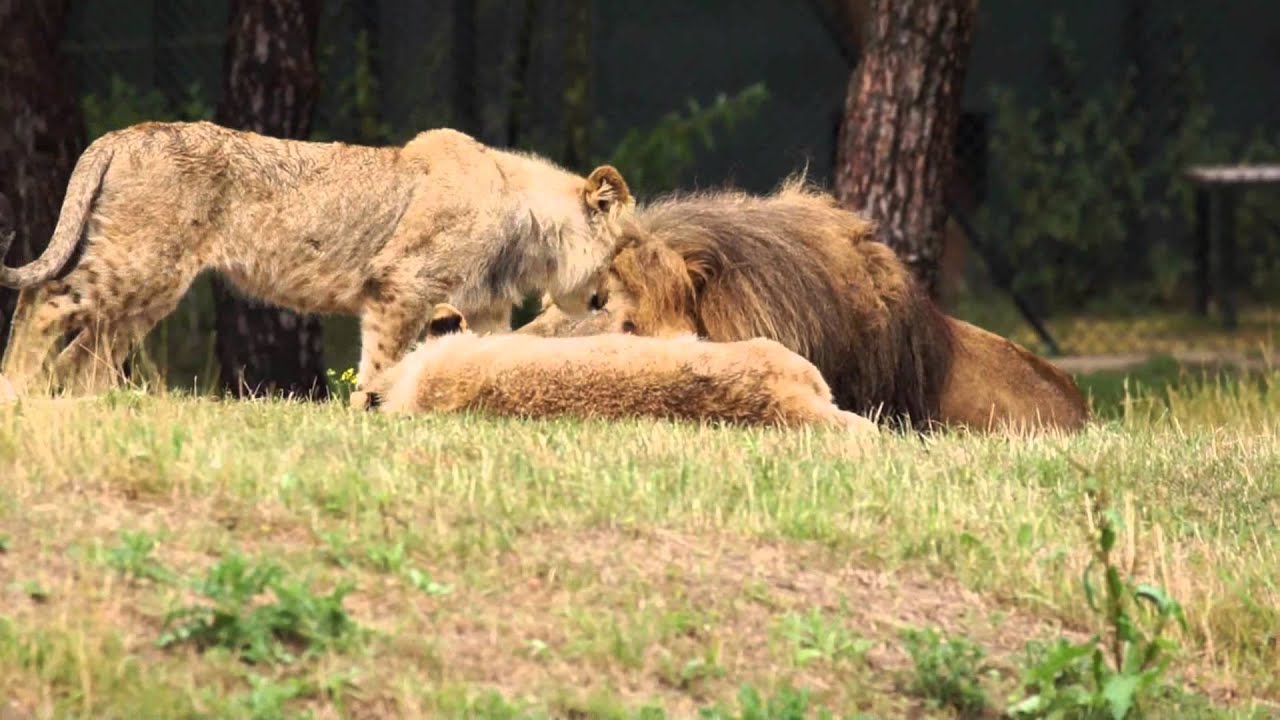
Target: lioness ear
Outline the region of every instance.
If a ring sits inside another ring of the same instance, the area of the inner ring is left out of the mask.
[[[427,337],[437,337],[452,333],[465,332],[468,326],[464,316],[453,306],[447,303],[442,303],[435,306],[432,316],[428,323],[427,332]]]
[[[615,206],[629,206],[634,205],[634,200],[627,185],[620,172],[611,165],[600,165],[588,176],[584,190],[584,199],[587,206],[594,211],[604,214],[609,212]]]

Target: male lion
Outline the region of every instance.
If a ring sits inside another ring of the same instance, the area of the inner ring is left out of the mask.
[[[464,316],[447,304],[438,305],[428,328],[428,339],[373,381],[368,390],[352,393],[352,406],[397,413],[477,411],[524,418],[572,417],[616,419],[643,417],[756,425],[827,425],[861,433],[876,433],[876,426],[867,419],[836,408],[821,373],[808,361],[776,342],[762,338],[730,343],[701,342],[695,338],[653,338],[619,334],[548,338],[520,334],[476,335],[468,329]]]
[[[774,339],[815,363],[831,386],[837,403],[842,409],[926,428],[938,422],[987,431],[1003,426],[1079,429],[1089,417],[1085,400],[1069,375],[1005,339],[939,312],[889,247],[873,240],[871,223],[839,206],[833,197],[792,179],[767,197],[724,191],[667,198],[637,210],[618,253],[599,280],[591,314],[584,316],[554,304],[518,332],[537,335],[580,335],[621,331],[645,335],[695,333],[712,341],[738,341],[759,336]]]
[[[90,391],[98,381],[114,383],[127,350],[172,310],[198,274],[209,268],[226,275],[244,294],[301,312],[354,314],[361,317],[360,385],[400,358],[420,333],[434,304],[448,300],[490,326],[507,319],[511,304],[536,288],[559,298],[579,292],[614,252],[622,221],[635,203],[623,178],[612,166],[599,166],[585,179],[533,155],[490,148],[462,133],[444,128],[423,132],[401,147],[371,147],[277,139],[200,123],[142,123],[98,138],[82,155],[72,175],[56,230],[44,255],[20,269],[0,267],[0,285],[22,288],[2,372],[21,388],[42,372],[59,337],[73,338],[53,364],[54,377]],[[0,257],[8,246],[0,237]]]

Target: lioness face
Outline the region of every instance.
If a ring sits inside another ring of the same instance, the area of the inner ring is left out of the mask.
[[[613,166],[601,165],[590,174],[580,188],[582,208],[588,231],[584,242],[559,263],[551,284],[546,290],[556,305],[575,315],[585,312],[588,299],[602,269],[625,240],[635,204],[634,198],[621,174]]]

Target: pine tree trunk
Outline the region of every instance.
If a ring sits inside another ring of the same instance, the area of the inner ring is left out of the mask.
[[[26,1],[0,0],[0,192],[10,204],[8,221],[16,232],[16,239],[5,260],[9,266],[22,265],[39,255],[54,231],[70,174],[85,144],[85,129],[66,61],[59,49],[65,28],[69,0]],[[9,336],[9,323],[18,292],[0,287],[0,356],[3,352]]]
[[[953,148],[978,0],[868,0],[861,62],[852,74],[838,144],[835,186],[837,196],[849,207],[865,213],[879,224],[880,239],[892,246],[930,292],[936,295],[938,266],[946,220],[945,191],[954,165]]]
[[[282,138],[307,138],[319,87],[314,55],[320,9],[319,0],[233,0],[224,67],[224,91],[214,118],[219,124]],[[221,381],[225,388],[243,397],[281,393],[318,399],[327,397],[320,319],[242,299],[221,280],[213,281],[217,320],[216,352],[221,366]]]

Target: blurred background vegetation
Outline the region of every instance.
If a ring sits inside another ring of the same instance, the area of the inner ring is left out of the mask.
[[[1280,95],[1262,80],[1280,69],[1280,4],[1258,0],[1237,0],[1223,7],[1185,0],[983,1],[967,78],[957,178],[984,254],[957,226],[950,231],[944,255],[943,300],[953,312],[1044,351],[1039,339],[991,275],[991,256],[1011,270],[1010,286],[1047,325],[1065,354],[1215,348],[1258,353],[1271,345],[1280,297],[1280,207],[1274,190],[1244,192],[1239,208],[1241,327],[1233,332],[1191,312],[1194,201],[1183,171],[1195,162],[1280,161]],[[312,137],[365,143],[401,143],[422,128],[457,126],[487,142],[536,150],[579,170],[605,160],[619,166],[642,199],[671,190],[729,183],[762,192],[802,168],[815,181],[828,185],[851,66],[815,3],[780,0],[652,0],[643,4],[585,0],[478,0],[460,17],[457,2],[323,0],[318,45],[321,93]],[[211,118],[221,87],[228,0],[119,0],[111,3],[73,2],[65,41],[90,138],[144,119]],[[209,300],[203,283],[151,339],[151,359],[179,384],[210,377]],[[326,319],[326,362],[339,369],[356,362],[354,321]]]

